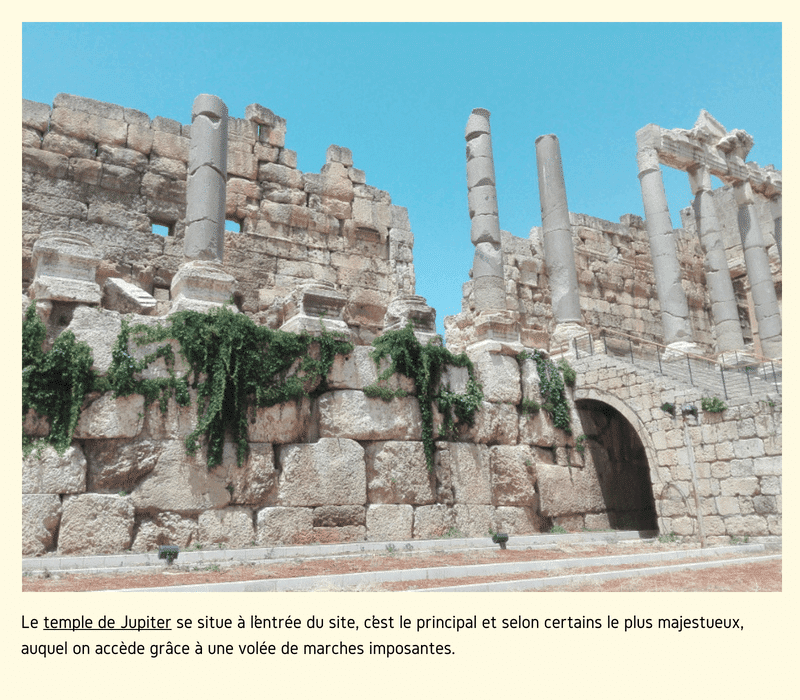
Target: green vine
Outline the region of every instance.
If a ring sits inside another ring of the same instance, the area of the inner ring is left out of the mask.
[[[42,440],[62,453],[69,447],[79,418],[82,404],[87,393],[94,389],[97,378],[96,374],[91,368],[93,361],[91,350],[86,343],[78,342],[71,331],[60,333],[48,353],[41,350],[46,334],[46,326],[36,314],[35,304],[31,303],[27,309],[22,328],[22,421],[31,408],[50,421],[50,434]],[[35,441],[23,432],[23,451],[26,455],[33,449]]]
[[[571,435],[570,416],[570,411],[565,392],[565,379],[570,386],[574,385],[576,377],[575,372],[564,359],[557,365],[540,350],[535,350],[531,353],[522,350],[517,356],[517,360],[532,359],[536,365],[540,383],[540,392],[544,401],[541,407],[552,417],[554,425]]]
[[[442,346],[431,342],[423,346],[414,335],[413,327],[410,322],[405,328],[385,333],[374,340],[371,356],[378,367],[384,358],[391,358],[390,366],[378,376],[377,382],[364,388],[365,395],[390,400],[407,394],[402,390],[393,390],[381,385],[397,372],[414,380],[422,421],[422,439],[428,468],[431,472],[434,467],[433,411],[434,404],[443,416],[443,434],[452,438],[455,433],[455,421],[468,425],[473,425],[475,412],[479,409],[483,396],[482,388],[475,378],[474,366],[465,353],[455,355]],[[441,384],[442,373],[447,365],[467,368],[469,377],[465,394],[454,392]]]

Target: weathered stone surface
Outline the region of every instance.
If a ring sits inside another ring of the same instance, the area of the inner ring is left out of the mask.
[[[306,445],[283,445],[278,448],[278,462],[281,473],[278,484],[277,503],[286,506],[359,505],[366,504],[366,468],[363,448],[353,440],[332,438],[321,438],[317,443]]]
[[[605,510],[605,505],[596,473],[592,470],[537,463],[536,467],[541,513],[549,517]]]
[[[34,409],[30,409],[25,417],[23,424],[23,431],[25,435],[32,437],[44,437],[48,435],[50,431],[50,423],[46,416],[40,416]]]
[[[73,232],[57,231],[42,235],[33,246],[32,261],[36,271],[30,290],[33,297],[39,300],[52,300],[90,304],[98,304],[101,299],[100,287],[95,281],[96,270],[100,261],[89,239]]]
[[[265,508],[257,512],[256,529],[256,541],[261,546],[269,546],[279,544],[300,544],[311,540],[313,524],[313,512],[311,508],[300,508],[276,506]]]
[[[161,446],[158,442],[150,440],[142,440],[134,442],[119,439],[115,440],[87,440],[85,444],[86,460],[88,464],[88,483],[90,491],[111,492],[123,491],[131,493],[140,479],[155,468]]]
[[[456,503],[453,507],[455,516],[455,527],[467,537],[490,537],[489,532],[490,529],[496,530],[494,519],[495,508],[487,505],[481,505]]]
[[[370,444],[365,449],[367,472],[368,502],[373,503],[399,503],[419,505],[435,503],[436,499],[432,474],[428,471],[423,444],[419,442],[399,442],[389,441]]]
[[[22,556],[38,556],[53,548],[61,514],[61,502],[59,496],[54,494],[22,494]]]
[[[104,286],[104,307],[124,313],[150,314],[155,312],[157,302],[155,298],[140,288],[120,278],[108,278]]]
[[[64,498],[62,509],[62,516],[58,540],[58,554],[65,555],[87,553],[98,554],[119,552],[131,546],[134,523],[134,508],[130,498],[111,495],[91,494],[81,494]]]
[[[231,494],[231,504],[257,506],[266,504],[274,494],[279,474],[275,467],[273,446],[268,443],[250,443],[247,457],[241,466],[237,465],[236,452],[236,444],[226,443],[223,450],[222,464],[214,470],[215,474],[228,482],[226,488]]]
[[[519,442],[528,445],[534,445],[542,447],[550,447],[558,443],[559,437],[558,432],[554,426],[552,420],[544,410],[540,410],[536,412],[527,414],[521,414],[519,418]]]
[[[310,536],[310,542],[324,544],[333,543],[356,542],[362,542],[366,540],[366,529],[365,525],[346,525],[337,527],[313,527]]]
[[[156,550],[160,545],[172,545],[185,548],[198,540],[198,524],[196,519],[183,517],[177,513],[167,512],[161,512],[141,522],[133,544],[131,550],[135,552],[144,552]]]
[[[328,379],[328,384],[331,389],[344,389],[361,390],[377,381],[378,374],[384,372],[390,365],[389,360],[383,360],[378,369],[371,355],[375,348],[368,346],[355,346],[352,352],[347,355],[336,355]],[[400,374],[394,374],[380,385],[385,386],[393,391],[401,389],[409,394],[415,393],[415,385],[413,379]]]
[[[492,402],[518,404],[521,399],[520,372],[519,366],[515,358],[507,355],[487,352],[481,352],[471,358],[475,366],[477,380],[483,386],[484,400]]]
[[[319,433],[321,437],[339,437],[357,440],[421,440],[421,418],[417,401],[414,397],[396,398],[388,402],[378,398],[368,398],[361,391],[347,390],[327,392],[318,399],[319,425]]]
[[[200,514],[198,518],[198,541],[205,544],[215,544],[219,543],[231,548],[240,548],[248,546],[255,542],[255,527],[253,521],[253,513],[251,509],[239,507],[230,507],[222,510],[208,511]]]
[[[507,404],[494,403],[483,401],[475,415],[473,427],[462,426],[459,430],[459,437],[464,441],[485,444],[506,444],[510,445],[518,443],[519,429],[519,416],[515,406]]]
[[[100,397],[83,410],[79,419],[74,436],[79,439],[124,438],[132,438],[139,434],[143,426],[144,412],[144,396],[138,395],[115,398],[109,393]]]
[[[314,508],[313,515],[313,524],[314,528],[336,528],[352,526],[366,526],[366,515],[364,506],[354,506],[322,506]]]
[[[517,507],[501,506],[496,508],[494,516],[496,531],[508,533],[510,535],[528,535],[537,533],[543,531],[543,524],[542,519],[538,514],[535,507]]]
[[[183,441],[172,440],[164,442],[153,471],[146,475],[133,492],[130,498],[137,511],[170,511],[185,515],[194,515],[206,510],[225,507],[231,500],[231,495],[227,489],[227,479],[216,471],[209,473],[205,460],[204,450],[199,450],[193,455],[187,455]]]
[[[452,508],[443,504],[436,504],[427,506],[421,506],[414,509],[413,538],[418,539],[436,539],[446,536],[462,536],[456,532],[455,521],[455,514]]]
[[[412,506],[408,505],[380,504],[372,504],[367,507],[366,516],[367,540],[375,541],[407,540],[412,538],[413,512]]]
[[[288,402],[265,408],[256,408],[250,415],[248,425],[248,441],[256,443],[285,444],[306,441],[309,437],[311,413],[311,405],[309,399],[305,398],[297,402]]]
[[[492,503],[498,506],[533,506],[537,500],[535,490],[536,476],[532,453],[527,446],[498,446],[489,447],[492,493]]]
[[[492,504],[490,471],[489,447],[483,445],[472,445],[459,443],[437,442],[435,455],[436,477],[438,482],[439,500],[448,503],[477,504]]]
[[[117,312],[85,306],[78,306],[75,310],[67,330],[73,332],[77,341],[87,343],[92,351],[93,362],[92,368],[101,373],[106,373],[112,363],[112,351],[121,328],[121,318]]]
[[[71,445],[61,456],[50,446],[40,447],[22,460],[22,494],[69,494],[82,493],[86,491],[86,481],[87,461],[79,445]]]

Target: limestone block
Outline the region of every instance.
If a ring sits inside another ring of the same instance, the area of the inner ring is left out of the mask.
[[[587,530],[606,530],[611,529],[611,526],[608,513],[596,513],[598,514],[587,513],[584,517],[584,525]]]
[[[760,457],[753,460],[753,474],[757,476],[780,476],[782,472],[782,456],[775,456],[771,457]]]
[[[451,490],[454,503],[483,504],[492,504],[489,449],[486,445],[473,445],[460,443],[436,442],[435,466],[437,479],[440,483],[440,490]]]
[[[414,397],[396,398],[388,402],[378,398],[368,398],[362,392],[353,390],[341,390],[324,393],[318,400],[319,426],[319,435],[324,438],[342,437],[357,440],[421,440],[421,419],[418,402]]]
[[[157,440],[166,440],[184,438],[190,434],[197,427],[197,391],[190,389],[190,404],[185,406],[179,405],[174,398],[168,398],[166,410],[162,412],[157,401],[147,406],[144,412],[144,422],[143,435]],[[143,378],[148,374],[147,370],[142,373]]]
[[[458,503],[453,506],[453,510],[455,517],[455,527],[467,537],[490,537],[489,532],[490,529],[496,530],[494,521],[495,517],[495,508],[488,505],[479,505]]]
[[[22,130],[22,143],[23,147],[40,148],[42,139],[40,132],[23,127]]]
[[[311,414],[311,404],[309,398],[304,398],[298,401],[292,401],[263,408],[256,408],[250,415],[248,425],[248,441],[256,443],[265,443],[284,444],[304,441],[308,439]]]
[[[302,189],[304,185],[304,175],[299,170],[275,163],[266,162],[259,165],[258,170],[258,180],[276,183],[284,187],[294,189]]]
[[[278,474],[274,462],[274,449],[270,443],[250,443],[248,453],[242,465],[238,465],[236,457],[236,445],[232,443],[225,443],[223,450],[222,464],[214,470],[214,474],[227,481],[227,488],[231,495],[231,504],[258,506],[268,503],[277,484]]]
[[[333,528],[366,526],[366,511],[364,506],[358,505],[332,505],[330,506],[322,506],[314,508],[313,513],[313,524],[314,528]]]
[[[519,507],[501,506],[495,509],[494,517],[495,525],[494,529],[498,532],[504,532],[510,535],[528,535],[537,533],[543,531],[543,527],[542,518],[536,513],[536,509],[531,507]]]
[[[28,436],[33,437],[46,437],[50,432],[50,424],[49,419],[45,416],[39,415],[34,409],[30,409],[25,417],[23,424],[23,433]]]
[[[261,546],[267,546],[279,544],[298,544],[309,540],[313,525],[312,508],[274,507],[268,507],[258,511],[256,521],[256,541]]]
[[[193,515],[205,510],[223,508],[231,502],[231,495],[226,488],[228,482],[216,469],[213,473],[208,471],[204,450],[200,449],[192,455],[187,455],[183,441],[179,440],[164,441],[153,470],[145,476],[132,493],[131,500],[137,511],[151,510],[170,511],[185,515]]]
[[[413,514],[413,509],[411,505],[378,504],[371,504],[367,507],[366,516],[366,532],[368,541],[408,540],[412,538]]]
[[[468,442],[512,445],[518,443],[519,429],[519,416],[515,406],[505,404],[483,401],[475,415],[473,427],[463,426],[459,428],[459,435],[461,439]]]
[[[70,324],[66,329],[74,334],[77,341],[88,344],[92,351],[93,361],[92,368],[102,374],[107,373],[112,361],[112,350],[121,329],[121,320],[119,314],[114,311],[107,311],[98,308],[85,306],[78,306],[75,310]]]
[[[742,477],[738,478],[732,477],[721,482],[720,487],[722,496],[733,496],[737,495],[752,496],[758,493],[758,478],[754,477]]]
[[[109,492],[125,491],[131,493],[140,479],[155,468],[161,445],[157,442],[150,440],[139,440],[132,442],[125,440],[87,440],[85,444],[86,461],[88,465],[88,483],[90,491]]]
[[[241,548],[251,545],[255,540],[255,528],[251,509],[239,507],[230,507],[222,510],[208,511],[200,514],[198,518],[198,529],[197,540],[205,544],[213,544],[220,543],[232,548]]]
[[[101,396],[82,411],[75,432],[75,437],[79,439],[122,438],[131,438],[139,434],[143,426],[144,420],[144,396],[136,395],[115,398],[109,393]]]
[[[747,515],[745,516],[734,516],[725,518],[725,522],[726,534],[734,536],[759,536],[769,534],[769,530],[766,519],[760,515]]]
[[[121,313],[150,314],[155,312],[157,303],[156,299],[139,287],[120,278],[113,277],[106,280],[104,287],[104,297],[103,304],[106,308],[115,310]]]
[[[51,109],[50,105],[27,100],[23,98],[22,103],[22,125],[41,132],[47,131],[50,118]]]
[[[353,159],[351,150],[347,148],[335,145],[328,146],[326,153],[326,162],[329,163],[335,162],[340,163],[346,167],[351,167],[353,164]]]
[[[59,496],[55,494],[23,494],[22,499],[22,556],[38,556],[53,548],[61,514],[61,502]]]
[[[337,527],[313,527],[310,536],[310,542],[317,542],[323,544],[332,543],[355,542],[361,542],[366,540],[366,529],[365,525],[349,525]]]
[[[366,469],[363,448],[353,440],[323,437],[317,443],[304,445],[283,445],[278,448],[278,462],[281,473],[278,481],[277,504],[285,506],[360,505],[366,504]]]
[[[36,268],[35,276],[30,289],[30,295],[39,300],[55,300],[88,304],[97,304],[100,300],[100,289],[95,280],[97,268],[100,260],[88,238],[71,232],[55,231],[41,236],[33,246],[32,263]]]
[[[144,552],[156,550],[160,545],[172,545],[185,548],[194,542],[198,541],[198,524],[195,519],[183,517],[177,513],[167,512],[156,513],[152,518],[142,521],[139,527],[131,550],[135,552]]]
[[[153,140],[155,132],[151,129],[149,125],[129,124],[128,129],[126,145],[129,149],[135,150],[145,155],[149,155],[152,149]]]
[[[157,156],[161,156],[186,163],[188,163],[190,147],[190,139],[178,134],[169,133],[165,131],[155,130],[153,136],[152,153]]]
[[[536,474],[531,450],[525,445],[514,446],[506,445],[497,445],[489,448],[489,453],[492,495],[492,503],[497,506],[533,506],[536,501],[535,485],[536,481]]]
[[[55,153],[44,150],[40,148],[27,147],[23,147],[22,152],[23,172],[34,172],[44,174],[49,177],[62,178],[66,176],[69,168],[69,157],[60,153]]]
[[[552,517],[571,514],[605,510],[605,505],[600,485],[594,470],[573,468],[556,465],[536,463],[536,470],[539,492],[541,514]]]
[[[435,539],[455,533],[455,514],[451,507],[443,504],[423,506],[414,509],[413,539]]]
[[[102,169],[100,182],[100,186],[106,189],[132,194],[138,194],[140,187],[140,177],[138,173],[130,168],[104,163]]]
[[[433,479],[427,468],[423,444],[419,442],[396,442],[374,442],[365,448],[368,497],[368,503],[423,504],[432,504],[436,502]]]
[[[386,359],[382,361],[379,370],[370,354],[375,350],[369,346],[355,346],[352,352],[347,355],[336,355],[328,379],[328,386],[332,389],[344,389],[361,390],[377,381],[378,374],[386,370],[391,363]],[[394,374],[383,385],[392,390],[402,389],[411,395],[415,392],[414,380],[400,374]]]
[[[69,494],[82,493],[86,491],[86,481],[87,461],[80,446],[76,444],[69,447],[61,456],[49,445],[36,450],[23,459],[22,466],[22,494]]]
[[[58,541],[58,554],[63,555],[116,553],[128,548],[131,544],[134,522],[134,507],[130,498],[112,495],[92,494],[66,496],[62,505],[62,515]]]
[[[540,410],[531,414],[521,414],[519,420],[519,442],[524,444],[535,445],[543,447],[550,447],[556,443],[559,437],[551,419],[545,410]]]

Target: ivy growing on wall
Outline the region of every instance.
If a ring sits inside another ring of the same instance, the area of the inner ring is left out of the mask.
[[[456,420],[467,425],[473,425],[475,412],[479,409],[483,397],[482,386],[476,381],[474,367],[465,353],[455,355],[445,348],[432,342],[422,345],[414,334],[413,327],[410,322],[405,328],[385,333],[373,341],[372,357],[378,367],[384,358],[390,358],[391,362],[388,368],[380,374],[376,383],[364,388],[364,394],[388,400],[406,395],[402,389],[392,390],[379,384],[398,372],[414,381],[422,420],[422,439],[428,468],[431,472],[434,466],[433,407],[437,407],[443,418],[443,433],[450,438],[454,436]],[[467,368],[469,378],[465,393],[452,392],[449,387],[441,383],[442,375],[447,365]]]
[[[542,408],[551,416],[555,426],[564,430],[567,434],[571,434],[571,425],[569,405],[566,398],[565,383],[573,387],[576,380],[576,374],[573,368],[562,358],[557,365],[540,350],[535,350],[531,353],[524,351],[518,354],[517,358],[520,362],[526,359],[532,359],[536,366],[540,384],[540,391],[543,401]]]

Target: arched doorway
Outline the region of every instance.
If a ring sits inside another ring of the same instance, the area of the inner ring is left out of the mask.
[[[657,530],[657,519],[645,447],[631,424],[620,411],[608,404],[594,399],[579,399],[575,402],[586,437],[585,445],[597,474],[611,527],[617,529]]]

